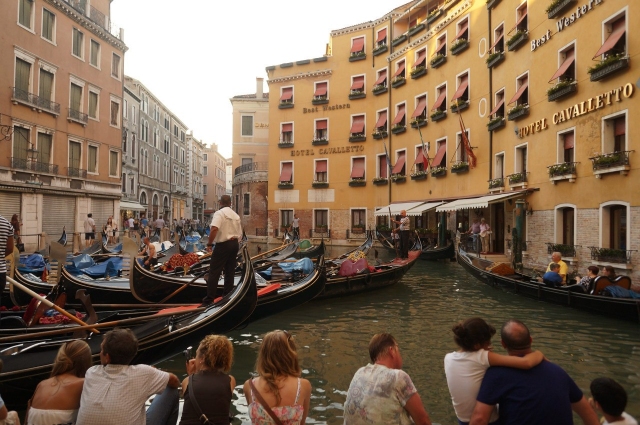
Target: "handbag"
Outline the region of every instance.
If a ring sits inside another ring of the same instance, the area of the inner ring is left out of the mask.
[[[252,390],[252,394],[263,407],[265,411],[269,414],[274,421],[276,425],[283,425],[282,421],[278,418],[268,405],[264,400],[258,391],[253,383],[253,379],[249,380],[250,386]]]

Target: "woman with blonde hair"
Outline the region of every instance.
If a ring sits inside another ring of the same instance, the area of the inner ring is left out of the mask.
[[[304,424],[308,414],[310,401],[311,385],[308,380],[300,378],[301,373],[295,344],[291,335],[287,331],[277,330],[267,333],[264,337],[257,357],[256,370],[259,376],[246,381],[244,385],[244,392],[249,408],[249,414],[252,424],[258,425],[267,424],[280,424],[291,425]]]
[[[233,361],[233,347],[231,343],[225,336],[217,335],[208,335],[201,342],[197,349],[195,359],[187,360],[187,372],[189,376],[183,381],[182,385],[184,396],[184,405],[180,425],[201,425],[203,416],[207,418],[207,424],[214,425],[228,425],[230,420],[230,409],[233,390],[236,384],[235,378],[229,374]]]
[[[39,383],[30,402],[30,406],[26,415],[25,424],[33,425],[75,424],[80,404],[80,399],[83,387],[85,373],[92,364],[92,357],[90,349],[86,342],[79,340],[75,340],[63,344],[59,350],[54,363],[50,378]]]

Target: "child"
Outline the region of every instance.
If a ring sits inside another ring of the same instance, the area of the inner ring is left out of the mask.
[[[608,378],[598,378],[591,381],[590,389],[592,397],[589,401],[593,408],[597,411],[601,411],[604,417],[604,425],[612,424],[619,425],[638,425],[637,421],[624,411],[627,403],[627,396],[626,392],[622,386],[612,379]]]
[[[495,329],[480,317],[468,319],[455,325],[452,329],[455,342],[462,349],[446,355],[444,360],[445,372],[450,393],[459,424],[466,424],[470,421],[479,389],[488,366],[503,366],[524,369],[529,369],[541,363],[544,359],[543,353],[537,351],[521,357],[502,355],[491,352],[491,338],[496,333]],[[491,423],[497,421],[498,417],[497,411],[493,411],[490,419]]]
[[[543,281],[547,286],[556,287],[560,287],[562,284],[562,276],[558,272],[560,268],[560,265],[556,263],[552,263],[548,266],[550,271],[546,272],[543,276]]]

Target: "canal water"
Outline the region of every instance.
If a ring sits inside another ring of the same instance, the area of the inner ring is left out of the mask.
[[[456,349],[450,329],[455,322],[474,316],[482,317],[498,329],[509,318],[518,318],[530,327],[534,348],[542,351],[548,359],[565,368],[588,398],[591,379],[606,376],[616,380],[629,392],[627,412],[640,419],[640,325],[612,319],[528,299],[491,287],[471,277],[455,262],[428,262],[419,260],[399,284],[376,291],[337,299],[314,301],[253,323],[228,335],[234,342],[235,360],[231,373],[238,382],[234,397],[236,422],[249,423],[242,385],[253,369],[261,338],[269,330],[284,329],[294,334],[304,378],[310,379],[313,389],[308,423],[341,424],[344,403],[351,378],[358,368],[368,363],[368,343],[372,335],[379,332],[391,332],[398,340],[406,371],[412,377],[433,423],[454,424],[456,420],[445,378],[443,360],[445,354]],[[159,366],[184,377],[184,357],[178,356]],[[494,351],[505,354],[497,334],[493,341]],[[335,246],[329,255],[335,256],[343,251]]]

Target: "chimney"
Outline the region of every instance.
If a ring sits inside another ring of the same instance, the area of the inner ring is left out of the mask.
[[[262,99],[263,97],[263,80],[265,80],[261,77],[257,77],[256,80],[256,96],[258,99]]]

